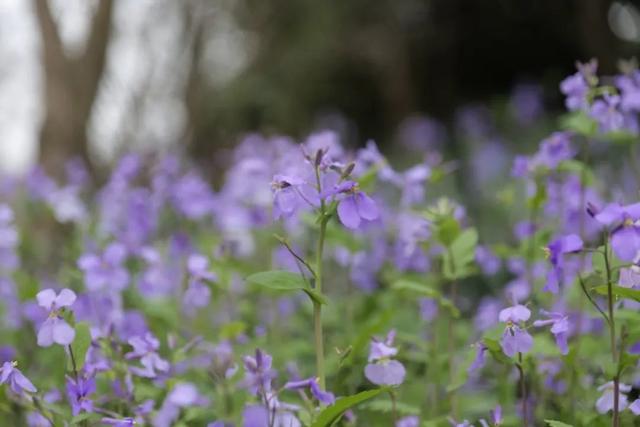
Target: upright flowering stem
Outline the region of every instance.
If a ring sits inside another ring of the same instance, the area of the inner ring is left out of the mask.
[[[449,383],[453,383],[454,379],[454,368],[453,364],[455,347],[454,320],[453,316],[450,312],[447,317],[448,351],[450,359],[448,366]],[[451,302],[455,307],[457,296],[457,281],[455,278],[450,285],[450,296]],[[450,396],[451,411],[454,417],[458,416],[456,395],[454,390]],[[450,247],[448,247],[447,250],[449,254],[450,264],[450,268],[455,272],[454,257]]]
[[[527,401],[528,399],[524,372],[522,352],[518,352],[518,363],[516,364],[519,374],[519,383],[521,392],[523,424],[526,427],[528,424]]]
[[[326,387],[324,361],[324,349],[322,319],[322,306],[318,301],[313,301],[314,309],[314,330],[316,358],[316,373],[320,388],[324,390]],[[324,243],[328,218],[326,214],[326,206],[324,201],[321,197],[320,204],[320,229],[318,239],[316,252],[315,285],[315,289],[318,293],[322,294],[322,274]],[[320,176],[319,165],[316,164],[315,171],[318,193],[322,195],[322,186]]]
[[[616,331],[614,313],[614,307],[613,286],[611,276],[611,271],[609,259],[608,234],[605,239],[604,250],[604,259],[606,271],[608,307],[611,353],[613,363],[617,365],[619,361],[618,361],[616,345]],[[613,394],[614,398],[612,426],[619,427],[619,382],[618,369],[616,369],[616,373],[613,378],[614,388]]]

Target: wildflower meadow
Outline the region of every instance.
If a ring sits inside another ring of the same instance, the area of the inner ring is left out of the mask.
[[[556,84],[567,108],[562,114],[546,113],[534,86],[520,86],[502,106],[472,105],[460,110],[453,130],[425,117],[408,120],[400,131],[402,146],[387,157],[372,140],[346,144],[336,131],[318,129],[299,141],[286,136],[249,134],[227,154],[226,166],[211,177],[178,150],[123,154],[104,180],[95,179],[78,159],[67,159],[65,178],[53,178],[37,167],[25,175],[0,177],[0,409],[2,426],[141,426],[274,427],[393,426],[398,427],[479,426],[640,426],[640,157],[640,71],[629,65],[615,76],[600,76],[594,60]],[[470,155],[457,156],[446,147],[452,137],[476,142]],[[498,143],[505,138],[534,142],[516,151]],[[453,182],[459,178],[474,197],[462,198]]]

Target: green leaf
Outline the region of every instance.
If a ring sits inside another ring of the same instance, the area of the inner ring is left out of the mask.
[[[381,388],[364,391],[351,396],[340,398],[332,405],[327,407],[319,414],[317,419],[312,425],[312,427],[330,427],[341,418],[345,411],[380,394],[388,390],[387,388]]]
[[[581,111],[577,111],[564,115],[560,120],[560,126],[566,130],[570,130],[585,136],[594,136],[597,130],[597,123],[585,113]]]
[[[538,211],[542,207],[545,202],[547,198],[546,185],[540,182],[536,182],[536,191],[534,195],[527,200],[528,208],[532,211]]]
[[[92,420],[96,420],[102,417],[98,414],[85,412],[73,417],[70,422],[71,425],[75,425],[80,424],[85,421]]]
[[[86,354],[91,344],[91,336],[89,324],[85,322],[80,322],[75,325],[75,336],[74,340],[70,345],[73,352],[76,367],[78,371],[82,369],[86,358]]]
[[[475,252],[478,240],[478,236],[477,231],[473,228],[468,228],[458,235],[451,244],[448,250],[443,253],[443,273],[445,278],[453,280],[465,277],[473,273],[471,266],[475,258]]]
[[[312,289],[311,289],[306,288],[302,290],[315,302],[319,304],[326,305],[329,303],[329,298],[324,295]]]
[[[564,422],[553,420],[545,420],[545,421],[549,427],[573,427],[572,425],[564,423]]]
[[[629,288],[625,288],[620,286],[612,285],[612,291],[613,295],[624,298],[634,300],[640,302],[640,290],[637,290]],[[593,288],[596,292],[602,295],[608,295],[608,290],[607,285],[603,285]]]
[[[436,235],[439,241],[444,245],[449,246],[457,238],[460,233],[460,226],[457,220],[453,216],[441,217],[437,223],[436,231]]]
[[[592,185],[596,180],[595,176],[593,172],[586,164],[577,160],[571,159],[560,162],[558,169],[559,171],[568,172],[572,173],[584,179],[584,185]]]
[[[281,291],[303,291],[315,302],[321,304],[328,304],[327,297],[310,288],[300,274],[294,273],[287,271],[273,270],[253,274],[246,278],[247,282],[261,286],[269,289]]]
[[[503,353],[500,343],[496,340],[489,338],[484,338],[482,342],[488,350],[492,356],[497,362],[508,365],[513,365],[513,360]]]
[[[273,270],[253,274],[246,278],[247,282],[259,285],[274,290],[303,290],[307,289],[307,285],[301,275],[287,271]]]

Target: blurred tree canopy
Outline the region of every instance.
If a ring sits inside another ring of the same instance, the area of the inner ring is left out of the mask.
[[[372,136],[383,143],[389,139],[399,122],[413,112],[424,112],[447,122],[461,103],[485,99],[508,92],[513,84],[525,78],[543,83],[553,95],[561,78],[573,70],[574,61],[597,57],[604,73],[614,71],[617,59],[634,55],[638,45],[618,40],[609,28],[608,13],[613,0],[543,0],[534,2],[523,0],[495,0],[480,2],[460,0],[300,1],[268,0],[189,0],[169,9],[170,1],[163,2],[169,11],[183,15],[179,51],[173,54],[185,73],[174,78],[184,78],[185,131],[181,142],[198,162],[211,163],[214,151],[234,143],[238,134],[249,131],[290,134],[299,138],[320,123],[338,116],[347,120],[346,132],[361,141]],[[86,125],[96,91],[93,84],[102,74],[109,34],[108,25],[112,0],[99,0],[92,23],[93,28],[85,55],[87,60],[72,62],[77,70],[60,79],[60,70],[68,70],[71,62],[63,68],[56,65],[64,51],[49,48],[57,39],[46,19],[44,1],[34,0],[44,42],[43,64],[46,75],[47,118],[43,125],[40,154],[47,168],[56,174],[60,169],[59,156],[86,153]],[[206,57],[213,33],[220,28],[222,11],[244,35],[245,66],[225,81],[217,79]],[[60,115],[62,110],[72,104],[73,118]],[[559,105],[559,98],[550,97],[550,104]]]

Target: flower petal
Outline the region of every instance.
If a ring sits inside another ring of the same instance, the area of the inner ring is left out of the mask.
[[[343,225],[351,229],[356,229],[359,227],[361,220],[358,211],[357,205],[353,196],[349,196],[339,202],[337,210],[339,218]]]
[[[62,320],[58,320],[54,322],[52,329],[52,338],[55,343],[65,346],[71,344],[75,337],[75,331],[66,321]]]
[[[55,303],[56,307],[69,307],[75,302],[76,298],[76,294],[71,290],[66,288],[61,290],[57,297],[56,296]]]
[[[39,292],[36,296],[37,301],[38,305],[48,310],[51,310],[54,303],[56,299],[56,294],[54,290],[50,289],[46,289]]]

